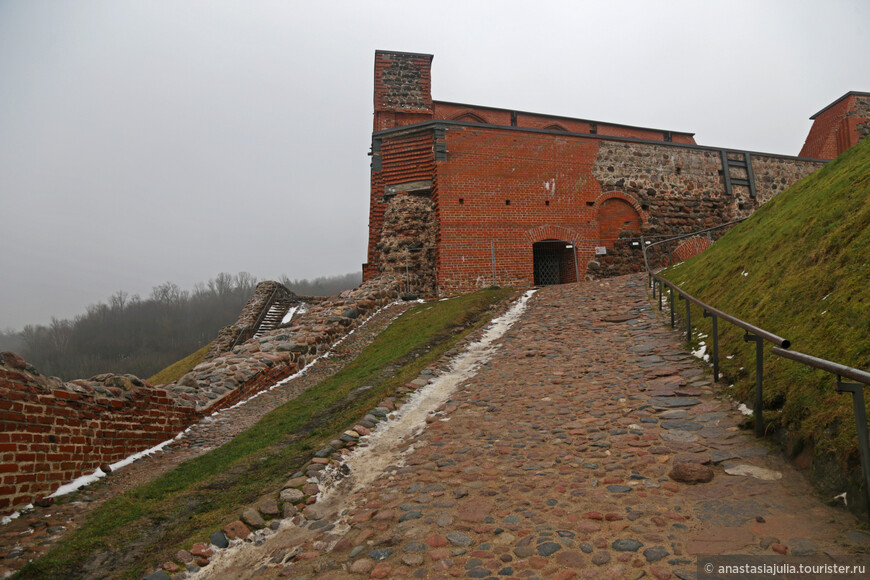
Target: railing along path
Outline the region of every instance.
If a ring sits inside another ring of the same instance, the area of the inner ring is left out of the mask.
[[[724,225],[651,243],[641,242],[648,281],[653,293],[653,298],[657,297],[659,310],[663,310],[663,289],[668,288],[671,327],[675,328],[675,296],[685,301],[686,341],[690,342],[692,337],[691,314],[691,303],[701,308],[704,316],[712,319],[712,339],[713,345],[711,357],[715,383],[719,380],[718,320],[722,319],[744,330],[744,341],[756,343],[756,379],[754,409],[753,408],[755,433],[758,438],[764,435],[763,407],[763,375],[764,341],[772,344],[771,353],[807,366],[829,372],[836,376],[835,388],[838,393],[850,392],[852,397],[864,485],[865,500],[868,507],[868,521],[870,521],[870,444],[863,387],[870,384],[870,373],[796,351],[790,350],[791,341],[715,308],[690,295],[668,280],[651,270],[647,253],[650,248],[733,225],[744,220],[738,220]],[[841,382],[842,376],[857,382]]]

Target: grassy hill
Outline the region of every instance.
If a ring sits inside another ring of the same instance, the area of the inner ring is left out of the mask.
[[[699,256],[666,270],[663,275],[694,296],[720,309],[790,340],[795,350],[864,370],[870,370],[870,139],[865,141],[776,197]],[[834,376],[766,353],[764,385],[765,419],[773,427],[786,426],[791,437],[790,451],[797,455],[805,445],[813,445],[815,457],[834,456],[841,465],[853,471],[859,456],[850,394],[837,395]],[[752,407],[754,382],[754,345],[743,342],[743,332],[727,323],[720,323],[720,359],[727,382],[733,382],[732,395]],[[692,316],[704,334],[710,332],[710,320]]]

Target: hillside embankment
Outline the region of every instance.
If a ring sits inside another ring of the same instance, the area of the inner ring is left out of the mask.
[[[437,412],[402,439],[389,437],[390,422],[378,428],[344,463],[350,474],[327,494],[323,505],[217,552],[196,578],[543,578],[565,580],[580,578],[699,578],[697,565],[710,555],[775,556],[785,554],[793,564],[808,556],[824,562],[870,563],[859,553],[870,545],[870,536],[854,530],[857,520],[844,510],[823,505],[798,471],[740,427],[741,415],[721,399],[706,367],[687,352],[679,331],[666,327],[646,297],[644,276],[632,275],[599,282],[546,287],[529,299],[526,311],[498,342],[488,361],[461,383]],[[369,463],[383,463],[380,455],[367,461],[369,450],[386,448],[390,456],[385,467],[370,474]],[[419,390],[440,389],[435,381]]]
[[[28,557],[38,557],[50,539],[53,550],[21,571],[24,578],[139,578],[149,569],[174,559],[181,548],[189,549],[239,518],[240,512],[255,511],[261,500],[272,494],[271,502],[279,512],[262,514],[269,520],[282,513],[285,517],[316,500],[302,483],[292,490],[295,498],[276,500],[283,484],[297,475],[327,443],[338,458],[355,444],[345,433],[373,407],[395,408],[401,401],[393,397],[411,392],[415,385],[407,386],[427,366],[433,364],[467,335],[480,328],[514,292],[500,288],[435,303],[395,306],[384,313],[393,317],[404,309],[411,309],[374,338],[367,324],[299,378],[285,381],[244,404],[207,419],[144,465],[144,469],[172,467],[182,460],[190,460],[154,479],[111,499],[103,489],[85,489],[62,501],[75,503],[96,496],[106,500],[70,533],[55,543],[56,537],[45,538],[28,554],[13,554],[23,564]],[[59,531],[48,510],[38,508],[25,516],[30,529],[21,532],[44,535],[47,526]],[[359,334],[366,335],[370,344],[360,353]],[[107,478],[109,487],[115,477],[124,478],[124,471]],[[322,373],[323,366],[339,373]],[[383,319],[375,327],[385,328]],[[4,540],[15,540],[4,533]]]
[[[664,271],[663,275],[690,294],[716,308],[792,341],[791,349],[855,368],[870,371],[870,164],[870,140],[864,141],[821,169],[780,194],[699,256]],[[850,507],[866,514],[851,396],[835,392],[835,376],[770,354],[768,347],[764,359],[764,415],[767,433],[778,438],[797,465],[806,469],[828,498],[843,494]],[[741,329],[720,322],[720,364],[729,395],[752,406],[755,376],[754,345],[745,343]],[[694,345],[710,344],[711,322],[699,314],[693,317]]]

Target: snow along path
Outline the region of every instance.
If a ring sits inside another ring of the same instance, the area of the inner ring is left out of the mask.
[[[371,435],[362,439],[368,446],[355,449],[337,469],[332,469],[333,482],[330,486],[328,476],[320,481],[321,490],[313,510],[320,515],[342,511],[348,499],[390,468],[401,467],[404,457],[413,451],[414,446],[405,444],[425,430],[427,418],[448,401],[459,385],[476,374],[479,368],[491,359],[500,346],[494,343],[521,317],[535,289],[523,294],[507,312],[491,322],[480,339],[468,345],[465,350],[451,361],[449,371],[439,376],[428,385],[416,391],[404,405],[393,414],[393,419],[381,422]],[[237,540],[231,547],[218,553],[198,577],[215,577],[228,567],[237,567],[241,562],[257,562],[272,548],[273,541],[280,541],[283,532],[292,534],[300,529],[285,519],[281,527],[268,542],[255,541],[256,548]],[[268,529],[257,531],[261,540],[272,531]],[[349,474],[342,477],[341,472]]]

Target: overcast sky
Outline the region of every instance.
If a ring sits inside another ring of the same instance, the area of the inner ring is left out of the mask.
[[[259,278],[306,278],[357,271],[366,258],[373,60],[375,49],[433,53],[433,98],[696,133],[698,144],[797,155],[810,127],[809,117],[850,90],[870,91],[870,1],[770,1],[451,1],[426,2],[203,0],[0,0],[0,329],[72,317],[120,289],[146,297],[154,286],[170,280],[187,289],[222,272],[248,271]]]

